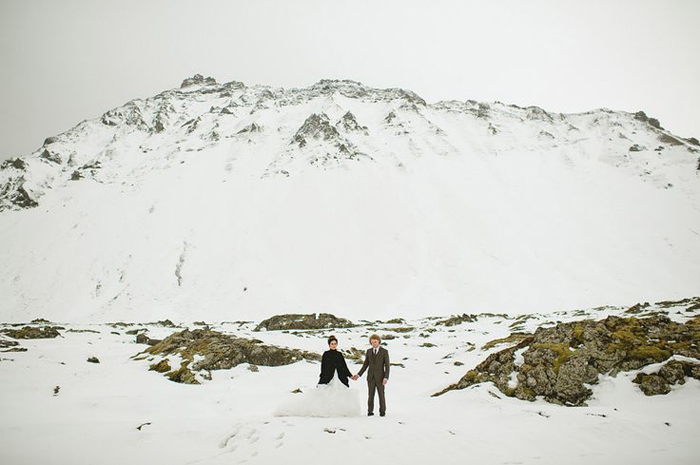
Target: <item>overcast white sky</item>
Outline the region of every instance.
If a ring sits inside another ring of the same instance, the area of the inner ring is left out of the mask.
[[[437,1],[279,1],[259,0],[237,1],[109,1],[0,0],[0,159],[25,155],[40,146],[45,139],[136,97],[146,97],[179,85],[183,79],[198,72],[224,82],[231,80],[285,87],[308,86],[322,78],[353,79],[374,87],[402,87],[415,91],[429,102],[445,99],[492,101],[539,106],[552,111],[582,111],[601,107],[629,111],[644,110],[677,135],[700,137],[700,52],[700,0],[641,1]]]

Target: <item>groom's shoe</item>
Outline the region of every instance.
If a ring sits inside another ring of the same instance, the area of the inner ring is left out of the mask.
[[[384,412],[380,412],[380,416],[383,417],[385,416],[385,413]]]
[[[368,412],[367,414],[368,416],[372,416],[375,414],[372,412]]]

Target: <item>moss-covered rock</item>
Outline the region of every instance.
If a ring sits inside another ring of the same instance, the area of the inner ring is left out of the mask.
[[[525,333],[515,333],[511,333],[508,337],[496,339],[485,343],[480,350],[484,351],[488,350],[493,347],[500,344],[511,343],[518,343],[527,338],[531,336],[531,334]]]
[[[208,329],[183,330],[174,333],[145,350],[134,355],[131,359],[138,359],[140,355],[149,354],[155,356],[179,355],[182,359],[181,367],[177,370],[167,373],[168,378],[174,381],[191,384],[198,384],[193,372],[232,368],[242,363],[247,363],[252,365],[273,366],[287,365],[303,359],[317,361],[321,359],[320,355],[315,353],[263,344],[261,340],[240,338]]]
[[[41,327],[31,326],[25,326],[19,329],[6,329],[2,330],[3,333],[16,339],[31,339],[54,338],[61,335],[58,329],[64,329],[63,327],[57,326],[45,326]]]
[[[552,327],[540,327],[531,335],[513,335],[490,342],[518,342],[513,346],[490,355],[473,369],[468,371],[459,381],[434,395],[439,395],[454,389],[462,389],[479,382],[492,381],[503,393],[525,400],[534,400],[538,395],[550,402],[565,405],[585,405],[592,392],[585,384],[597,384],[599,374],[609,374],[615,376],[621,371],[631,371],[653,363],[661,362],[676,354],[700,360],[700,317],[696,317],[683,324],[672,321],[665,315],[656,314],[647,318],[610,316],[600,321],[586,320],[557,324]],[[679,369],[676,364],[667,364],[663,375],[659,375],[668,383],[679,378],[681,372],[687,377],[690,368]],[[649,378],[645,384],[649,390],[664,391],[663,382],[655,378]],[[515,351],[522,349],[523,364],[515,365]],[[518,383],[514,388],[508,384],[514,373]],[[639,376],[640,384],[646,378]]]
[[[638,384],[643,393],[648,396],[665,394],[671,391],[671,386],[677,384],[685,384],[685,377],[691,377],[700,380],[700,362],[696,363],[676,360],[672,360],[663,365],[656,373],[640,373],[634,378],[633,382]]]
[[[316,329],[349,328],[355,326],[351,321],[346,319],[337,317],[331,314],[325,313],[314,314],[290,314],[276,315],[263,321],[255,327],[255,331],[268,330],[293,330]]]
[[[341,351],[347,360],[348,359],[356,361],[363,361],[365,353],[365,352],[361,350],[354,347],[349,348],[351,349]]]
[[[138,333],[136,336],[135,342],[141,344],[147,344],[152,346],[162,341],[158,339],[152,339],[148,337],[145,333]]]
[[[149,371],[155,371],[159,373],[163,373],[171,371],[172,369],[167,359],[163,359],[158,362],[150,365],[149,367]]]
[[[125,332],[125,334],[130,335],[138,335],[138,334],[143,332],[144,333],[148,331],[148,329],[146,328],[136,328],[138,329],[129,330]]]
[[[475,322],[479,319],[477,315],[469,314],[465,314],[459,315],[455,315],[443,320],[441,320],[435,323],[436,325],[453,326],[458,325],[464,323]]]
[[[19,344],[18,342],[5,339],[0,339],[0,349],[17,346]]]
[[[416,329],[413,327],[397,327],[393,328],[387,328],[387,330],[400,333],[406,333],[414,331]]]

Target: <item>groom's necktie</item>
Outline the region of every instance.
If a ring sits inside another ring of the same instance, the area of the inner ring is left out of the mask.
[[[375,348],[373,350],[375,356],[377,353],[377,348]]]

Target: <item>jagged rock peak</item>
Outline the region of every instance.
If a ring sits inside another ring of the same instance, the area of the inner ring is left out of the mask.
[[[367,132],[367,127],[359,124],[354,114],[348,111],[343,116],[335,125],[343,128],[347,131],[356,131]]]
[[[293,137],[293,142],[296,143],[301,147],[305,146],[308,138],[328,140],[340,137],[337,129],[331,124],[327,114],[323,113],[314,113],[307,118]]]
[[[357,81],[346,79],[340,79],[342,80],[334,79],[322,79],[317,82],[310,87],[313,88],[336,88],[347,87],[366,88],[363,84]]]
[[[212,77],[205,77],[198,73],[193,76],[189,78],[184,79],[180,87],[181,88],[189,87],[195,85],[215,85],[217,84],[216,80]]]

